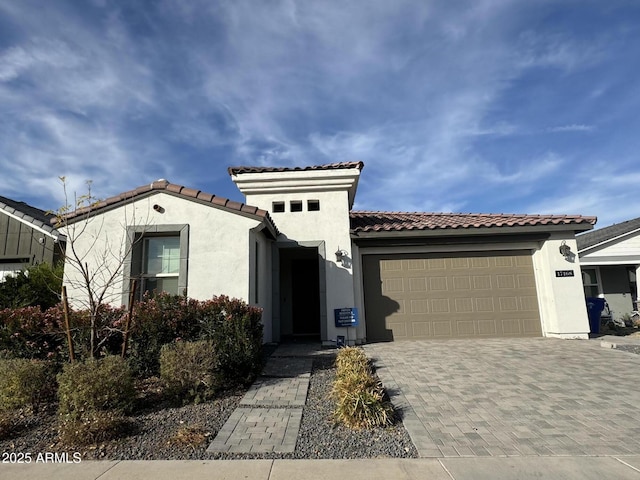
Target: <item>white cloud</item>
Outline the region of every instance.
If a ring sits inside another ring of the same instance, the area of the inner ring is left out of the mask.
[[[596,128],[592,125],[578,124],[568,124],[570,125],[565,125],[553,127],[549,127],[548,131],[553,132],[585,132],[592,131]]]

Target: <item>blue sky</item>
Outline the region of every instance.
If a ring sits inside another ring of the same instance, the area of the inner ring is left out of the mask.
[[[566,213],[599,216],[598,227],[640,216],[640,2],[633,0],[523,0],[213,1],[30,1],[0,0],[0,194],[49,210],[64,203],[58,176],[67,176],[70,189],[82,193],[84,180],[91,179],[96,196],[107,197],[160,178],[237,200],[243,199],[226,172],[228,165],[297,166],[346,161],[365,161],[355,208],[369,210],[511,213]]]

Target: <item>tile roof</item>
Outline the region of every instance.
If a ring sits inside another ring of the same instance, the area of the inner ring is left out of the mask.
[[[335,163],[320,165],[300,167],[257,167],[247,166],[229,167],[228,169],[229,175],[235,175],[247,173],[261,173],[284,172],[302,171],[325,170],[331,170],[344,169],[357,168],[361,171],[364,166],[364,162],[338,162],[340,163]]]
[[[51,224],[54,215],[45,211],[29,205],[24,202],[12,200],[6,197],[0,196],[0,210],[6,211],[6,212],[24,220],[24,221],[48,232],[55,236],[61,235],[57,231]]]
[[[517,214],[484,214],[401,212],[380,212],[354,211],[350,213],[352,233],[380,232],[378,233],[418,230],[464,229],[506,227],[530,226],[571,225],[580,225],[584,228],[589,228],[596,223],[596,217],[589,217],[577,215],[539,215]]]
[[[640,229],[640,218],[630,220],[626,221],[576,236],[578,250],[582,250],[593,246],[613,239],[636,230]]]
[[[66,217],[67,220],[72,220],[80,218],[89,212],[94,214],[103,209],[115,206],[126,201],[130,201],[135,198],[153,192],[166,192],[186,199],[199,201],[228,211],[233,213],[246,214],[261,219],[272,229],[272,233],[277,236],[279,232],[269,213],[265,210],[201,191],[196,189],[188,188],[184,186],[170,183],[168,180],[161,179],[134,189],[106,199],[98,202],[90,208],[82,208],[69,213]]]

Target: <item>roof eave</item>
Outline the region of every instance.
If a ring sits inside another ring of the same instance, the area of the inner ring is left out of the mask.
[[[522,233],[570,231],[574,232],[581,231],[585,231],[594,227],[590,224],[581,224],[545,225],[521,226],[502,226],[484,227],[417,229],[390,230],[374,231],[351,231],[351,237],[355,239],[360,238],[395,238],[402,237],[406,238],[415,237],[435,237],[444,236],[475,235],[479,236],[501,234],[518,234]]]

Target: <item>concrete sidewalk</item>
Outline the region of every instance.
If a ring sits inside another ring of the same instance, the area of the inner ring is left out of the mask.
[[[287,480],[293,479],[326,480],[345,478],[352,480],[490,480],[551,479],[555,480],[572,479],[580,480],[621,479],[640,479],[640,456],[620,456],[616,457],[518,457],[411,459],[312,460],[222,460],[200,461],[84,461],[78,464],[0,464],[0,478],[8,480],[48,480],[52,479],[77,480]]]

